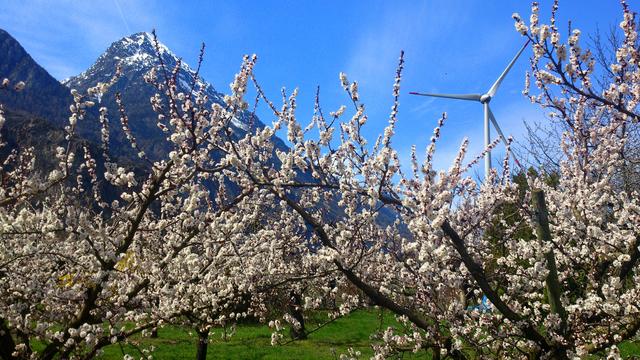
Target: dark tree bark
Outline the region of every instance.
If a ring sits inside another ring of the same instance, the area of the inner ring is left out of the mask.
[[[6,360],[15,359],[12,355],[15,348],[15,343],[7,326],[4,319],[0,318],[0,359]]]
[[[546,287],[548,299],[552,312],[558,314],[561,319],[561,330],[563,334],[567,324],[567,314],[562,304],[561,299],[562,288],[558,278],[558,273],[554,254],[551,249],[545,256],[547,263],[547,268],[549,272],[546,279]],[[539,239],[546,242],[551,243],[552,239],[550,230],[548,217],[549,215],[545,200],[544,193],[542,190],[534,190],[532,196],[532,200],[535,210],[536,233]]]
[[[208,343],[209,330],[204,330],[196,329],[196,331],[198,335],[198,340],[197,349],[196,360],[206,360],[207,355]]]
[[[302,309],[302,299],[300,294],[292,290],[289,305],[289,310],[294,319],[298,322],[299,326],[291,326],[290,333],[291,339],[302,340],[307,338],[307,336],[304,319],[304,315]]]

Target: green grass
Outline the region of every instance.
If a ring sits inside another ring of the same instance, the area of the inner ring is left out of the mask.
[[[371,343],[379,341],[370,339],[370,335],[380,330],[379,310],[359,310],[344,318],[339,319],[310,334],[307,340],[294,341],[284,345],[271,346],[271,329],[262,324],[242,324],[237,326],[236,333],[226,341],[222,339],[222,329],[215,328],[209,338],[208,359],[336,359],[349,348],[361,351],[363,359],[367,359],[373,354]],[[135,347],[145,348],[154,347],[153,355],[154,359],[195,359],[197,336],[192,329],[167,326],[158,330],[158,338],[133,337],[128,345],[111,345],[105,348],[103,355],[98,359],[123,359],[123,352],[140,359],[141,354]],[[636,339],[618,345],[623,358],[640,359],[640,342]],[[328,320],[326,313],[315,313],[312,319],[307,319],[307,331],[316,329],[316,324]],[[391,313],[386,310],[383,314],[382,328],[398,325]],[[406,353],[401,359],[431,359],[429,352],[422,351],[416,354]],[[587,359],[603,358],[604,353],[587,357]],[[284,342],[290,340],[285,337]]]
[[[310,335],[307,340],[295,341],[285,345],[271,346],[271,330],[264,324],[246,324],[238,325],[236,332],[229,340],[225,341],[221,339],[221,329],[212,329],[207,359],[335,359],[342,353],[346,353],[349,347],[362,352],[364,358],[369,358],[372,354],[370,335],[378,330],[380,325],[379,312],[373,310],[365,311],[355,311],[347,317],[336,320]],[[195,359],[197,336],[193,330],[170,326],[158,330],[158,338],[134,338],[133,341],[143,347],[155,346],[154,359]],[[137,358],[141,354],[131,345],[112,345],[105,348],[101,359],[123,359],[122,350]],[[397,324],[390,313],[384,312],[383,327]],[[406,354],[403,359],[426,359],[430,358],[426,352],[415,354]],[[308,331],[315,328],[315,321],[307,326]],[[317,320],[327,320],[326,316]]]
[[[624,358],[640,358],[640,341],[636,340],[631,341],[627,341],[620,344],[619,347],[621,355]]]

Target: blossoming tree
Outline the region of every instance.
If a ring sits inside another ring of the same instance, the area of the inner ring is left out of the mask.
[[[93,98],[118,80],[118,73],[110,83],[99,84],[83,95],[72,89],[74,101],[66,130],[67,145],[57,149],[58,166],[43,179],[38,179],[33,168],[33,150],[16,150],[3,162],[0,198],[0,314],[2,330],[2,358],[92,358],[103,347],[167,322],[188,323],[204,333],[213,325],[263,313],[259,293],[271,289],[257,264],[279,266],[278,257],[296,249],[272,248],[271,258],[261,257],[264,245],[274,233],[262,230],[266,221],[262,209],[249,200],[254,190],[242,189],[228,180],[233,165],[220,159],[234,147],[229,122],[247,107],[243,97],[253,60],[247,58],[232,85],[232,95],[226,98],[226,107],[216,105],[211,108],[207,98],[194,84],[191,94],[177,93],[176,87],[178,64],[174,70],[162,65],[147,75],[146,81],[156,87],[159,95],[151,98],[151,106],[157,114],[158,125],[166,134],[170,150],[158,161],[150,161],[136,143],[136,136],[130,129],[125,106],[117,95],[120,125],[133,148],[138,150],[141,166],[127,169],[111,158],[109,152],[110,117],[105,107],[99,109],[103,145],[98,154],[74,135],[77,122],[82,121],[88,108],[95,105]],[[118,198],[108,199],[102,189],[108,186]],[[282,274],[275,270],[270,279],[282,282]],[[206,356],[206,338],[199,350]],[[42,350],[34,350],[33,341],[41,343]]]
[[[226,155],[235,163],[250,163],[239,168],[237,182],[273,193],[294,222],[301,222],[313,230],[312,239],[317,248],[316,255],[371,301],[396,313],[407,325],[402,329],[389,328],[376,350],[380,358],[398,351],[428,349],[436,357],[464,358],[471,356],[518,357],[538,356],[564,358],[607,350],[615,357],[618,344],[638,332],[638,268],[640,231],[639,194],[637,189],[621,190],[618,183],[622,169],[628,169],[629,161],[623,155],[629,134],[623,129],[637,125],[638,55],[635,16],[623,1],[624,20],[621,24],[625,39],[611,68],[617,75],[601,94],[594,91],[590,79],[596,68],[591,52],[580,47],[580,32],[575,30],[563,44],[555,21],[556,3],[548,26],[538,23],[538,5],[534,3],[529,26],[516,15],[516,29],[533,42],[532,73],[539,91],[531,98],[572,124],[559,145],[563,152],[559,179],[550,183],[544,173],[528,175],[526,187],[513,184],[507,158],[501,173],[495,172],[482,185],[466,173],[479,157],[465,162],[467,143],[466,139],[450,169],[441,172],[433,169],[432,160],[445,116],[440,121],[421,165],[414,153],[411,172],[404,174],[392,143],[397,117],[403,59],[401,55],[394,91],[395,102],[385,132],[371,146],[361,134],[368,120],[354,83],[341,74],[341,82],[353,106],[353,115],[342,122],[345,106],[325,118],[319,106],[308,127],[296,119],[296,91],[277,109],[257,87],[275,115],[274,125],[239,141],[237,153]],[[289,151],[274,151],[269,139],[283,126],[292,145]],[[345,214],[327,223],[321,204],[337,200]],[[505,205],[515,206],[522,221],[514,222],[501,217],[500,209]],[[381,222],[383,210],[395,212],[400,218],[392,224]],[[503,229],[497,241],[486,233],[497,221]],[[472,303],[486,295],[491,308],[481,310]],[[312,173],[313,181],[302,181],[296,176],[301,172]],[[266,165],[263,159],[276,156],[281,166]],[[312,129],[318,130],[317,136],[309,136]],[[560,92],[567,100],[553,96]]]

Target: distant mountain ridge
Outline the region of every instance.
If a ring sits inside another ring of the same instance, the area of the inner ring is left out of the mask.
[[[4,30],[0,29],[0,79],[8,78],[14,84],[21,80],[25,82],[25,88],[20,92],[0,91],[0,103],[8,109],[28,113],[45,119],[55,126],[65,126],[69,115],[69,106],[73,101],[68,89],[53,77],[32,58],[20,44],[20,43]]]
[[[69,106],[73,101],[68,89],[54,78],[29,55],[19,42],[4,30],[0,29],[0,81],[6,77],[13,85],[20,81],[26,82],[23,90],[19,92],[4,90],[0,90],[0,104],[4,106],[6,122],[0,131],[3,139],[7,145],[0,149],[0,157],[4,159],[7,154],[14,149],[33,147],[36,153],[35,165],[39,172],[43,174],[55,167],[55,149],[64,143],[65,132],[63,127],[68,124]],[[95,146],[96,152],[99,147]]]

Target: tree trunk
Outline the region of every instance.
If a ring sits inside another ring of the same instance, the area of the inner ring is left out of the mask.
[[[563,307],[561,300],[561,294],[562,290],[558,277],[558,273],[553,250],[550,250],[545,256],[549,272],[546,279],[546,288],[550,306],[552,312],[558,314],[561,319],[561,331],[564,331],[566,327],[567,314]],[[544,193],[542,190],[534,190],[532,196],[533,204],[535,209],[536,231],[538,238],[544,242],[551,243],[552,241],[548,217],[548,211],[545,200]]]
[[[432,360],[440,360],[441,358],[441,352],[440,347],[434,346],[432,349]]]
[[[565,334],[567,323],[567,314],[562,304],[561,299],[562,289],[559,280],[555,257],[553,250],[550,250],[544,255],[547,263],[548,274],[546,278],[546,290],[549,304],[552,312],[558,315],[561,319],[560,330],[560,334]],[[532,192],[532,200],[535,211],[536,233],[539,240],[552,244],[552,239],[549,224],[549,215],[545,200],[544,191],[537,189]],[[569,359],[565,348],[558,344],[553,351],[553,357],[560,359]]]
[[[300,294],[292,291],[289,305],[289,309],[293,318],[297,321],[299,326],[291,326],[290,335],[292,339],[301,340],[306,339],[307,337],[304,320],[304,315],[302,309],[302,300]]]
[[[0,359],[7,360],[13,359],[12,354],[15,348],[15,343],[7,326],[4,319],[0,317]]]
[[[209,329],[200,331],[202,330],[197,329],[196,331],[198,335],[198,340],[197,349],[196,360],[206,360],[207,355],[208,341]]]

